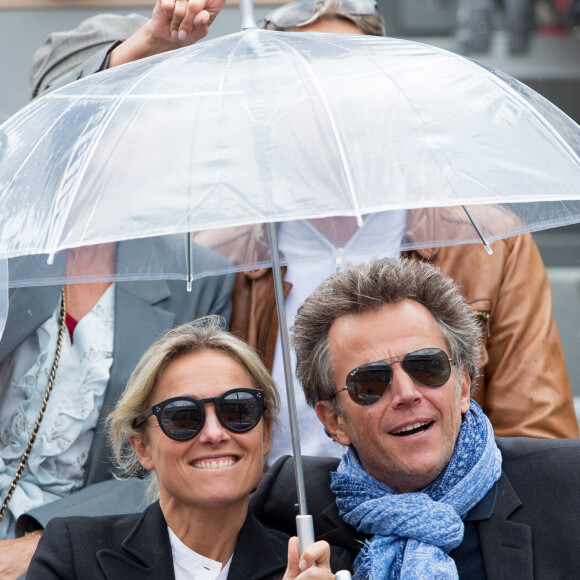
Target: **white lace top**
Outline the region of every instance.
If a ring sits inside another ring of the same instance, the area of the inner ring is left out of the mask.
[[[78,322],[73,335],[73,345],[65,328],[61,356],[52,391],[27,467],[15,491],[0,527],[0,539],[13,537],[15,521],[21,514],[73,492],[82,486],[85,466],[109,378],[113,355],[114,321],[114,285],[111,285],[90,312]],[[0,367],[0,495],[3,500],[13,479],[27,444],[45,393],[56,350],[59,322],[60,303],[51,317],[14,352]]]

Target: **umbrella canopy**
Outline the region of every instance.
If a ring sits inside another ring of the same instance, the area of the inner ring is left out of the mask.
[[[86,78],[38,99],[6,122],[0,129],[0,259],[29,254],[51,254],[70,247],[229,226],[340,215],[357,216],[384,210],[463,205],[510,204],[502,219],[485,219],[485,212],[471,209],[489,239],[580,220],[580,128],[549,102],[508,76],[443,50],[406,41],[371,36],[249,30],[129,64]],[[456,227],[443,222],[431,225],[417,245],[440,245],[478,240],[474,230],[467,239],[458,239]]]
[[[3,287],[110,279],[191,278],[273,265],[278,294],[282,295],[277,250],[262,255],[238,244],[247,228],[267,224],[271,240],[276,238],[275,222],[354,215],[361,224],[364,214],[422,208],[412,237],[402,234],[395,250],[499,239],[517,233],[580,221],[580,128],[553,105],[513,79],[446,51],[406,41],[366,36],[249,30],[112,69],[64,87],[35,101],[0,127],[0,259],[32,256],[15,262]],[[46,258],[66,249],[123,241],[122,249],[135,248],[124,269],[113,273],[83,272],[81,277]],[[230,259],[213,267],[200,267],[192,261],[191,243],[207,238]],[[175,250],[170,257],[145,251],[141,238],[171,235]],[[282,340],[286,338],[283,300],[278,301]],[[293,399],[290,363],[285,359],[289,401]]]

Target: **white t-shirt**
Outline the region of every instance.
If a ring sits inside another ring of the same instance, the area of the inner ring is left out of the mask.
[[[175,580],[226,580],[233,556],[229,560],[223,568],[221,563],[205,557],[192,550],[184,544],[168,526],[169,535],[174,565]]]
[[[343,270],[347,263],[360,263],[368,261],[374,257],[398,257],[400,244],[405,229],[406,211],[392,211],[369,215],[365,218],[363,227],[359,228],[342,248],[337,248],[308,221],[296,221],[280,223],[278,230],[279,248],[287,265],[285,280],[293,285],[285,304],[289,330],[295,319],[297,310],[318,285],[330,275]],[[301,450],[302,455],[341,457],[345,448],[327,436],[313,409],[307,405],[302,389],[294,376]],[[292,446],[288,415],[288,407],[280,340],[276,345],[272,375],[279,388],[281,400],[280,431],[274,435],[272,449],[269,455],[270,464],[283,455],[292,455]],[[295,371],[296,359],[293,348],[291,352],[292,367]]]

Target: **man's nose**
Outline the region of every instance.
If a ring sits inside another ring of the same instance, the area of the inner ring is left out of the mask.
[[[391,394],[391,405],[395,408],[402,406],[411,405],[415,404],[421,401],[423,397],[419,384],[410,377],[403,369],[400,361],[395,361],[391,364],[393,371],[393,375],[392,382],[390,386]]]

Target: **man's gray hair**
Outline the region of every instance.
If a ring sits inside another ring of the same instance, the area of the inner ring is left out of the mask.
[[[407,259],[389,259],[373,259],[369,264],[348,266],[344,271],[326,279],[298,310],[292,336],[297,358],[297,376],[302,385],[308,404],[313,407],[321,400],[332,400],[336,389],[334,382],[334,367],[330,352],[328,336],[333,323],[341,317],[375,311],[386,305],[394,305],[410,299],[424,306],[434,317],[444,341],[457,368],[466,365],[473,385],[479,373],[478,364],[481,354],[481,330],[469,305],[458,292],[452,279],[446,276],[437,268],[425,262]]]

